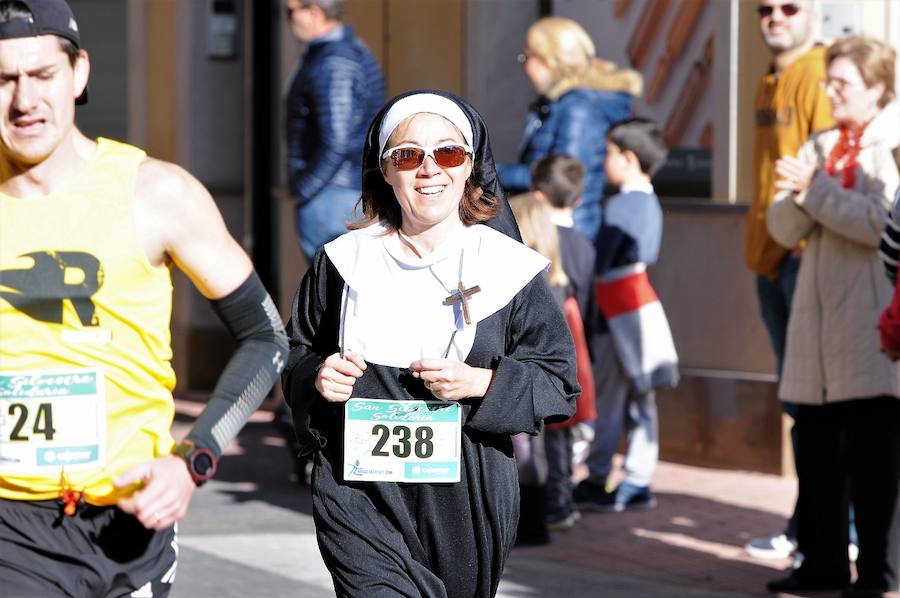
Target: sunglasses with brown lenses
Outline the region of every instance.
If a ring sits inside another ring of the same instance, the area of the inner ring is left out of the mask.
[[[382,155],[383,160],[390,158],[391,164],[398,170],[411,170],[419,168],[424,162],[425,158],[430,156],[439,167],[450,168],[462,165],[468,156],[472,154],[472,148],[464,144],[446,143],[436,146],[424,147],[413,144],[405,144],[385,150]]]

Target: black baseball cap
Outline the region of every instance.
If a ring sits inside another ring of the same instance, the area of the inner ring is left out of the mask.
[[[0,40],[18,38],[33,37],[51,34],[62,37],[72,42],[76,48],[81,48],[79,28],[70,7],[65,0],[19,0],[31,13],[31,17],[16,18],[0,24]],[[87,88],[76,100],[76,104],[85,104],[87,100]]]

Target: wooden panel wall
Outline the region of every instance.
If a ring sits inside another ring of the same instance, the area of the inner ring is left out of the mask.
[[[155,158],[172,161],[176,161],[177,151],[177,110],[175,90],[176,78],[175,66],[177,42],[175,38],[176,26],[176,0],[155,0],[144,5],[146,20],[146,65],[147,81],[145,89],[147,94],[146,105],[153,108],[146,116],[147,152]]]
[[[388,94],[393,95],[413,88],[434,87],[458,93],[463,93],[463,0],[387,0],[387,25],[388,41],[386,51],[387,58]]]
[[[347,0],[345,7],[345,21],[351,25],[358,36],[364,40],[381,64],[383,71],[385,67],[385,52],[386,42],[385,17],[386,9],[384,0]]]
[[[464,54],[464,0],[348,0],[345,18],[379,58],[385,75],[389,97],[410,89],[426,87],[435,87],[458,93],[464,92],[463,74]]]

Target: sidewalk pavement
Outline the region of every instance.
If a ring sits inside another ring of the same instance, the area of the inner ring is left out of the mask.
[[[661,463],[654,484],[659,505],[655,510],[614,514],[586,513],[580,523],[570,531],[555,533],[549,545],[514,549],[506,567],[499,594],[500,598],[524,598],[562,595],[568,598],[739,598],[767,596],[764,582],[782,576],[790,561],[762,561],[747,556],[742,547],[750,538],[779,531],[791,510],[796,493],[796,480],[740,471],[724,471]],[[228,450],[216,478],[197,492],[189,512],[179,527],[179,568],[171,598],[244,598],[248,596],[315,598],[334,595],[329,575],[316,546],[309,491],[291,480],[291,459],[272,423],[271,411],[260,410]],[[178,400],[174,433],[181,437],[204,404]]]

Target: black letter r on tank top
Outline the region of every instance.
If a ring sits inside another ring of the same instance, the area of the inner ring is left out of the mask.
[[[80,321],[83,326],[97,326],[94,303],[91,298],[103,284],[103,270],[99,260],[89,253],[60,251],[41,251],[25,254],[19,257],[30,257],[35,262],[31,268],[0,270],[0,297],[6,300],[16,309],[39,321],[63,324],[63,301],[68,299],[72,304]],[[83,274],[78,282],[66,283],[66,270],[78,270]]]

